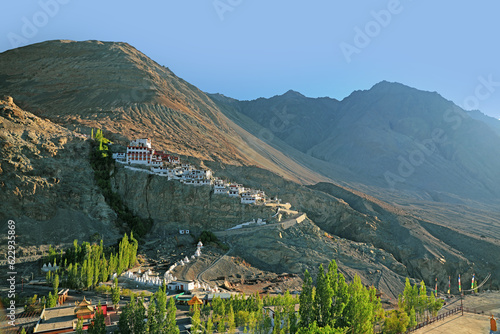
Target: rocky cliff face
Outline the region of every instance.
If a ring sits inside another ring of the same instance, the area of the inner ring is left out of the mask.
[[[0,156],[0,220],[5,224],[9,218],[15,221],[20,246],[67,243],[77,239],[88,239],[92,234],[97,233],[112,239],[118,236],[117,231],[114,227],[115,213],[105,204],[104,199],[94,182],[92,169],[89,164],[88,159],[90,146],[85,138],[73,132],[21,109],[16,106],[11,97],[0,100],[0,135],[1,139]]]
[[[127,205],[138,215],[144,218],[152,218],[155,223],[155,230],[161,230],[169,232],[176,232],[180,229],[189,229],[195,232],[200,232],[204,230],[221,230],[230,228],[239,224],[260,218],[265,219],[270,222],[275,221],[272,217],[276,211],[270,207],[240,204],[240,198],[231,198],[225,195],[214,195],[212,188],[207,186],[199,186],[185,185],[175,180],[168,181],[166,177],[158,176],[129,170],[119,166],[115,171],[112,180],[113,188],[124,200]]]
[[[321,183],[314,186],[304,187],[282,179],[264,170],[258,170],[251,167],[235,167],[227,166],[218,170],[216,164],[209,164],[218,174],[230,178],[237,177],[250,187],[259,184],[269,194],[274,190],[278,197],[292,204],[295,209],[305,212],[314,224],[322,230],[349,240],[368,244],[384,250],[405,266],[407,276],[423,279],[427,282],[433,282],[436,276],[441,284],[446,284],[449,275],[455,276],[459,274],[472,276],[473,272],[484,277],[490,272],[500,273],[500,267],[488,260],[486,254],[493,254],[500,251],[500,242],[495,238],[471,234],[465,231],[442,226],[439,222],[419,217],[410,212],[359,192],[344,188],[328,183]],[[493,279],[492,286],[499,286],[499,280]]]
[[[327,234],[309,219],[305,220],[288,228],[284,228],[279,224],[272,226],[242,230],[235,232],[222,232],[217,234],[229,243],[233,252],[259,268],[276,272],[294,273],[302,275],[306,269],[315,277],[320,263],[327,264],[331,259],[335,259],[340,269],[350,281],[356,274],[360,276],[364,284],[376,287],[388,297],[395,298],[398,292],[404,288],[404,280],[407,274],[406,267],[395,259],[393,255],[383,250],[364,243],[355,242]]]

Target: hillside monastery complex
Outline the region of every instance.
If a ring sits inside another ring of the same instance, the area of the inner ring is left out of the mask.
[[[240,198],[241,203],[246,204],[252,204],[265,203],[266,197],[264,191],[247,188],[240,184],[230,183],[214,176],[210,169],[198,169],[189,164],[182,164],[179,157],[168,154],[163,151],[156,150],[152,147],[150,139],[137,139],[130,142],[125,153],[113,153],[113,159],[121,164],[149,167],[151,173],[157,175],[166,177],[170,180],[177,180],[187,185],[202,186],[209,186],[213,187],[214,194],[226,195],[230,197]]]

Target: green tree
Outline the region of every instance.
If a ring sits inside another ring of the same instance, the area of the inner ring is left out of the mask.
[[[116,310],[120,301],[120,288],[118,284],[118,280],[115,276],[114,281],[114,283],[111,290],[112,296],[112,302],[115,308]]]
[[[119,319],[119,323],[118,325],[120,334],[130,334],[134,333],[133,329],[134,325],[133,323],[134,317],[133,317],[135,306],[135,302],[133,294],[131,297],[131,301],[124,307],[120,315]]]
[[[155,296],[153,295],[150,300],[148,309],[147,313],[147,332],[150,333],[160,333],[160,325],[157,320],[157,311],[156,306]]]
[[[82,334],[84,333],[83,328],[83,319],[78,319],[77,324],[75,330],[76,334]]]
[[[299,329],[297,333],[302,334],[344,334],[346,333],[346,329],[341,329],[333,328],[328,325],[325,327],[318,327],[317,323],[313,322],[310,326],[306,328],[302,327]]]
[[[410,311],[409,315],[408,313],[409,319],[408,327],[413,327],[417,325],[416,315],[415,308],[412,308]]]
[[[428,307],[428,298],[426,290],[425,282],[422,280],[420,284],[419,295],[418,302],[418,306],[417,310],[416,310],[421,319],[423,318]]]
[[[228,333],[233,334],[235,333],[235,318],[234,311],[232,305],[230,305],[229,312],[228,311],[227,321]]]
[[[134,238],[133,234],[133,230],[130,235],[130,241],[129,248],[130,246],[129,255],[129,267],[133,267],[136,264],[137,260],[138,241]]]
[[[56,273],[53,279],[53,283],[52,281],[53,286],[53,290],[56,295],[58,294],[59,280],[59,275]]]
[[[299,310],[300,320],[300,327],[307,327],[314,322],[314,293],[315,293],[312,279],[308,271],[306,269],[302,288],[302,292],[300,295],[299,300],[300,306]]]
[[[264,316],[262,324],[260,333],[265,334],[263,333],[268,334],[272,326],[272,320],[268,312],[266,312]]]
[[[167,303],[166,285],[165,287],[164,283],[158,290],[155,294],[156,308],[156,315],[157,321],[161,330],[160,333],[163,333],[166,325]]]
[[[172,334],[179,334],[179,329],[176,323],[176,312],[177,310],[175,304],[174,298],[171,297],[168,302],[166,316],[165,333]]]
[[[191,325],[192,325],[191,329],[191,333],[198,333],[198,332],[200,329],[201,324],[200,317],[200,310],[199,306],[195,304],[194,306],[193,304],[193,314],[191,318]]]
[[[209,317],[206,323],[205,330],[206,334],[212,334],[213,332],[213,322],[211,317]]]
[[[434,317],[437,316],[439,310],[442,308],[443,304],[443,300],[439,299],[436,298],[433,291],[432,290],[428,303],[428,310]]]
[[[95,317],[93,321],[89,327],[88,332],[90,334],[106,334],[105,316],[104,315],[101,306],[100,302],[97,307],[98,310]]]
[[[349,285],[349,294],[351,297],[346,306],[346,312],[347,322],[349,326],[349,332],[355,334],[368,334],[373,333],[374,311],[374,304],[369,290],[368,290],[362,285],[361,280],[358,275],[355,275],[354,279]]]
[[[57,306],[57,295],[53,295],[50,291],[47,300],[47,306],[48,308],[52,308]]]
[[[348,293],[348,286],[342,273],[338,273],[338,267],[335,261],[336,260],[332,260],[329,265],[327,273],[333,294],[332,304],[330,312],[331,319],[329,323],[332,328],[334,326],[339,327],[343,327],[347,326],[346,322],[346,318],[344,315],[345,308],[348,302],[350,297]]]
[[[314,302],[315,306],[315,317],[317,320],[318,326],[322,327],[327,325],[331,320],[331,313],[332,301],[334,294],[330,280],[330,276],[325,274],[322,263],[319,267],[319,271],[317,279],[316,290],[316,294]]]
[[[144,305],[144,301],[141,297],[141,299],[137,298],[137,303],[135,311],[133,317],[134,315],[134,332],[135,334],[139,334],[146,333],[147,327],[147,323],[145,322],[146,316],[146,310]]]
[[[383,326],[384,330],[384,333],[393,334],[404,333],[407,329],[409,322],[409,318],[406,312],[402,309],[398,309],[396,310],[390,311],[388,316],[386,316],[385,321]]]
[[[219,316],[218,319],[217,329],[218,333],[223,333],[225,332],[225,328],[224,319],[222,316]]]

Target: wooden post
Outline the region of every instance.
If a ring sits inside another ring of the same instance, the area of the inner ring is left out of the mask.
[[[463,307],[463,291],[461,294],[461,305],[462,317],[464,312]]]

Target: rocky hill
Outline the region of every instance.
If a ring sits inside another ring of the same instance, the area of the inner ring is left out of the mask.
[[[88,158],[90,146],[86,138],[76,133],[21,109],[16,105],[10,96],[0,100],[0,218],[3,226],[9,218],[16,222],[16,232],[18,236],[18,244],[23,247],[51,244],[71,243],[75,239],[88,239],[96,233],[114,241],[119,235],[114,223],[116,215],[106,204],[100,190],[95,184]],[[8,236],[2,233],[2,238]]]
[[[116,214],[110,209],[95,182],[89,161],[90,139],[17,107],[11,98],[0,99],[0,122],[2,139],[0,184],[2,188],[0,205],[1,219],[5,222],[9,219],[15,219],[19,245],[18,256],[22,262],[37,260],[50,244],[65,247],[75,239],[84,240],[93,240],[95,234],[111,244],[119,237]],[[393,297],[401,287],[407,269],[389,253],[371,246],[329,236],[311,221],[307,219],[299,224],[283,229],[274,216],[277,209],[263,206],[242,205],[239,200],[220,195],[214,195],[210,187],[197,187],[185,185],[162,177],[129,170],[117,165],[112,174],[113,188],[135,214],[145,218],[152,218],[156,224],[146,240],[179,234],[177,229],[190,229],[195,235],[204,230],[219,231],[224,234],[227,229],[239,223],[258,218],[265,218],[270,225],[253,231],[242,228],[243,234],[238,237],[227,235],[221,238],[230,245],[233,252],[259,268],[275,271],[302,274],[305,269],[315,272],[319,263],[329,261],[334,255],[339,261],[339,265],[349,278],[358,273],[366,284],[374,284],[388,296]],[[264,171],[254,167],[244,167],[253,170],[247,175],[241,173],[241,180],[259,183],[259,179],[252,176]],[[276,194],[286,194],[274,187],[275,181],[264,185],[271,192],[277,190]],[[271,174],[273,179],[283,183],[283,178]],[[239,173],[231,177],[237,180]],[[311,255],[305,261],[304,254]],[[296,183],[290,183],[300,188]]]
[[[437,277],[441,285],[445,284],[449,275],[472,275],[473,272],[484,277],[489,273],[500,276],[500,265],[488,260],[488,254],[497,254],[500,250],[500,236],[496,222],[500,220],[499,216],[489,216],[479,210],[474,211],[464,207],[453,216],[451,212],[454,207],[441,210],[441,214],[430,214],[439,211],[437,207],[427,207],[427,213],[431,218],[421,215],[423,210],[417,211],[412,207],[395,206],[357,191],[329,183],[320,183],[316,185],[305,187],[283,179],[264,170],[258,170],[252,167],[225,166],[223,170],[211,163],[212,168],[220,175],[230,178],[238,176],[244,183],[250,186],[260,185],[267,193],[271,189],[277,190],[276,195],[290,202],[294,208],[305,213],[314,224],[323,231],[346,239],[368,244],[391,254],[399,262],[404,265],[408,276],[432,281]],[[467,227],[461,222],[460,215],[464,216],[474,227]],[[499,286],[498,279],[494,278],[491,287]],[[450,224],[446,217],[455,218],[454,224]]]
[[[1,129],[0,218],[16,220],[20,237],[26,245],[42,245],[88,239],[97,232],[113,242],[117,238],[116,213],[109,208],[95,183],[89,161],[90,143],[85,135],[93,127],[102,128],[118,148],[130,139],[150,136],[155,147],[173,152],[212,169],[217,175],[278,197],[306,215],[299,224],[283,225],[274,218],[275,208],[241,205],[238,200],[214,195],[209,188],[184,185],[161,177],[128,170],[117,165],[110,175],[112,188],[137,216],[153,219],[154,226],[146,241],[152,243],[168,233],[172,239],[178,229],[188,228],[196,233],[205,229],[217,232],[239,256],[259,268],[298,273],[336,257],[346,275],[360,274],[366,284],[374,284],[389,294],[406,276],[433,281],[437,276],[441,282],[450,275],[475,273],[479,279],[491,271],[494,275],[493,287],[499,287],[500,267],[488,260],[489,254],[498,254],[500,249],[500,215],[497,209],[499,177],[498,136],[491,125],[469,118],[437,94],[418,91],[398,84],[382,83],[367,91],[356,92],[342,101],[325,98],[309,99],[294,91],[273,98],[242,102],[219,95],[207,95],[125,43],[50,41],[0,53],[0,93],[13,95],[19,109],[9,97],[0,102]],[[226,231],[229,227],[257,218],[267,218],[272,224],[262,229],[243,229],[234,234]],[[398,168],[400,159],[414,159],[419,149],[426,159],[404,178]],[[400,176],[393,190],[388,191],[386,171]],[[429,137],[433,142],[432,153],[427,153]]]
[[[127,144],[130,139],[149,137],[157,148],[183,155],[235,164],[250,164],[276,171],[288,178],[299,182],[312,183],[327,179],[302,166],[241,128],[228,119],[208,96],[197,88],[178,77],[167,68],[158,64],[136,49],[125,43],[90,41],[83,42],[65,41],[48,41],[0,53],[0,91],[14,97],[18,104],[26,109],[75,131],[90,134],[90,127],[100,128],[116,143]]]

